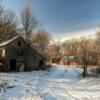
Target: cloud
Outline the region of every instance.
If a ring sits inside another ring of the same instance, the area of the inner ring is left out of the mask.
[[[98,28],[95,28],[86,30],[71,32],[62,33],[57,37],[58,36],[54,36],[55,40],[57,41],[57,40],[61,42],[65,42],[63,41],[71,39],[73,38],[78,39],[81,37],[94,38],[95,38],[96,33],[98,30]]]

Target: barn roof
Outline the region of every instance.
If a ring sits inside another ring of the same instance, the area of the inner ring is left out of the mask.
[[[65,60],[69,60],[80,61],[80,56],[64,56],[63,59]]]
[[[0,47],[3,47],[15,40],[21,36],[19,35],[17,35],[17,36],[11,39],[4,42],[0,43]]]
[[[19,38],[21,38],[26,42],[24,39],[24,38],[21,37],[21,35],[17,35],[17,36],[7,41],[0,43],[0,47],[4,47],[15,40]],[[44,56],[37,51],[31,46],[30,47],[35,53],[39,55],[43,58],[46,59]]]

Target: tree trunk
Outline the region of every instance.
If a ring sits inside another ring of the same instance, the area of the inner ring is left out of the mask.
[[[87,66],[85,65],[82,67],[84,68],[83,73],[83,77],[86,77],[87,75]]]

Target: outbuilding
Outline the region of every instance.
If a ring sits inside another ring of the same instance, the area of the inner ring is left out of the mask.
[[[14,37],[14,38],[0,44],[0,71],[25,71],[39,69],[43,68],[45,65],[45,60],[46,60],[44,56],[39,53],[34,49],[30,46],[28,46],[25,40],[20,36],[18,36]]]

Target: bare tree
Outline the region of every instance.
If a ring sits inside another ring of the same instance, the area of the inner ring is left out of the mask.
[[[97,32],[96,41],[96,49],[98,62],[97,64],[98,66],[98,72],[100,72],[100,31]]]
[[[17,19],[15,13],[10,10],[6,9],[3,4],[1,0],[0,3],[0,42],[2,42],[14,37],[15,36],[18,34],[18,30]]]
[[[62,55],[61,54],[61,48],[59,44],[51,44],[53,45],[49,45],[47,49],[48,59],[49,62],[54,62],[58,63],[61,59]]]
[[[22,10],[21,15],[21,19],[24,32],[26,36],[26,41],[29,46],[30,42],[31,36],[32,35],[32,31],[37,27],[38,23],[38,22],[36,18],[33,14],[32,12],[32,8],[29,8],[31,7],[27,4]]]
[[[69,56],[74,55],[78,55],[79,43],[79,41],[75,39],[70,39],[72,40],[68,40],[63,43],[62,46],[64,49],[64,53]]]
[[[83,67],[84,71],[83,69],[83,77],[87,76],[87,69],[89,62],[90,58],[89,60],[90,54],[90,48],[91,50],[90,45],[90,40],[85,38],[81,38],[80,43],[80,52],[81,60]]]
[[[44,30],[40,30],[36,32],[33,36],[33,47],[39,52],[44,55],[46,55],[46,50],[48,45],[51,38],[50,34]]]

